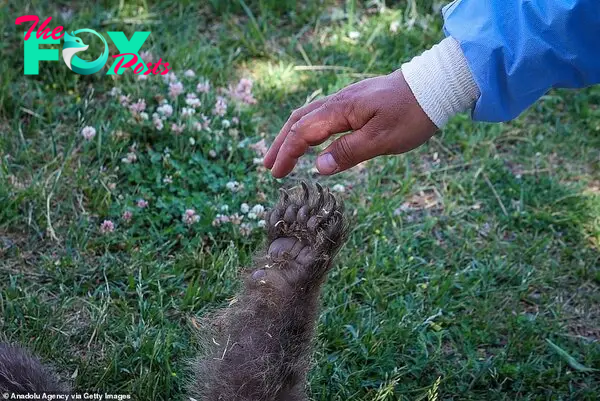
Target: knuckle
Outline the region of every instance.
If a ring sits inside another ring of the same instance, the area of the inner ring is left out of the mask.
[[[355,156],[355,153],[347,137],[342,137],[337,141],[336,152],[337,159],[337,163],[342,166],[347,166],[353,164]]]
[[[296,109],[294,109],[290,116],[290,120],[298,120],[301,118],[302,114],[302,112],[300,108]]]
[[[350,116],[355,117],[356,115],[356,106],[355,102],[346,102],[346,103],[343,108],[343,112],[344,112],[346,116]]]
[[[355,113],[359,111],[353,97],[350,92],[342,90],[342,91],[335,93],[327,103],[323,106],[327,111],[337,113],[347,118],[355,116]],[[351,119],[353,122],[354,118]]]
[[[339,91],[333,95],[330,102],[333,103],[340,103],[344,102],[347,98],[347,96],[345,92],[343,91]]]

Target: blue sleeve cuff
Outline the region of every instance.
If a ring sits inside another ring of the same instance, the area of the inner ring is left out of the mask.
[[[473,109],[473,119],[483,121],[507,121],[517,116],[551,88],[579,88],[600,82],[600,4],[595,0],[549,0],[545,2],[510,0],[457,0],[443,8],[445,34],[456,39],[459,43],[481,94]]]

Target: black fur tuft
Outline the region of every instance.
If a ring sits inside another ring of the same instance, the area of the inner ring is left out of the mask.
[[[57,376],[51,368],[43,364],[26,350],[18,346],[9,345],[0,343],[0,393],[6,392],[19,394],[34,393],[68,393],[69,389],[67,385],[60,382]]]

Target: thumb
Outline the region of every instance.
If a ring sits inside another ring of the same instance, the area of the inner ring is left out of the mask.
[[[331,175],[348,169],[364,161],[375,157],[379,155],[377,144],[375,138],[377,132],[373,129],[371,123],[367,123],[364,127],[360,129],[340,137],[333,142],[318,156],[316,164],[320,174],[325,175]]]

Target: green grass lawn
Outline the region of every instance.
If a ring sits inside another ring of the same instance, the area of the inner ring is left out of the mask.
[[[398,1],[383,7],[383,2],[275,1],[138,1],[90,3],[1,2],[0,78],[0,340],[21,343],[55,365],[77,390],[96,389],[116,393],[132,393],[137,400],[183,400],[188,360],[195,355],[197,322],[206,312],[227,304],[235,290],[237,267],[246,264],[263,239],[259,214],[243,213],[243,204],[269,206],[280,187],[294,186],[303,178],[336,188],[345,200],[354,228],[325,289],[309,390],[313,400],[596,400],[600,390],[600,341],[600,88],[551,92],[513,123],[493,125],[472,122],[460,115],[422,148],[402,156],[377,159],[333,178],[318,177],[313,170],[314,152],[286,180],[275,180],[259,165],[263,138],[268,145],[293,109],[365,77],[388,73],[442,37],[438,2]],[[152,31],[142,50],[171,64],[175,75],[169,85],[161,75],[139,80],[129,71],[121,76],[76,75],[61,62],[42,62],[39,76],[23,75],[23,28],[13,21],[25,13],[54,18],[50,26],[63,25],[70,31],[86,27],[99,31]],[[254,102],[235,99],[236,87],[241,78],[251,79]],[[97,134],[87,141],[80,132],[89,125]]]

